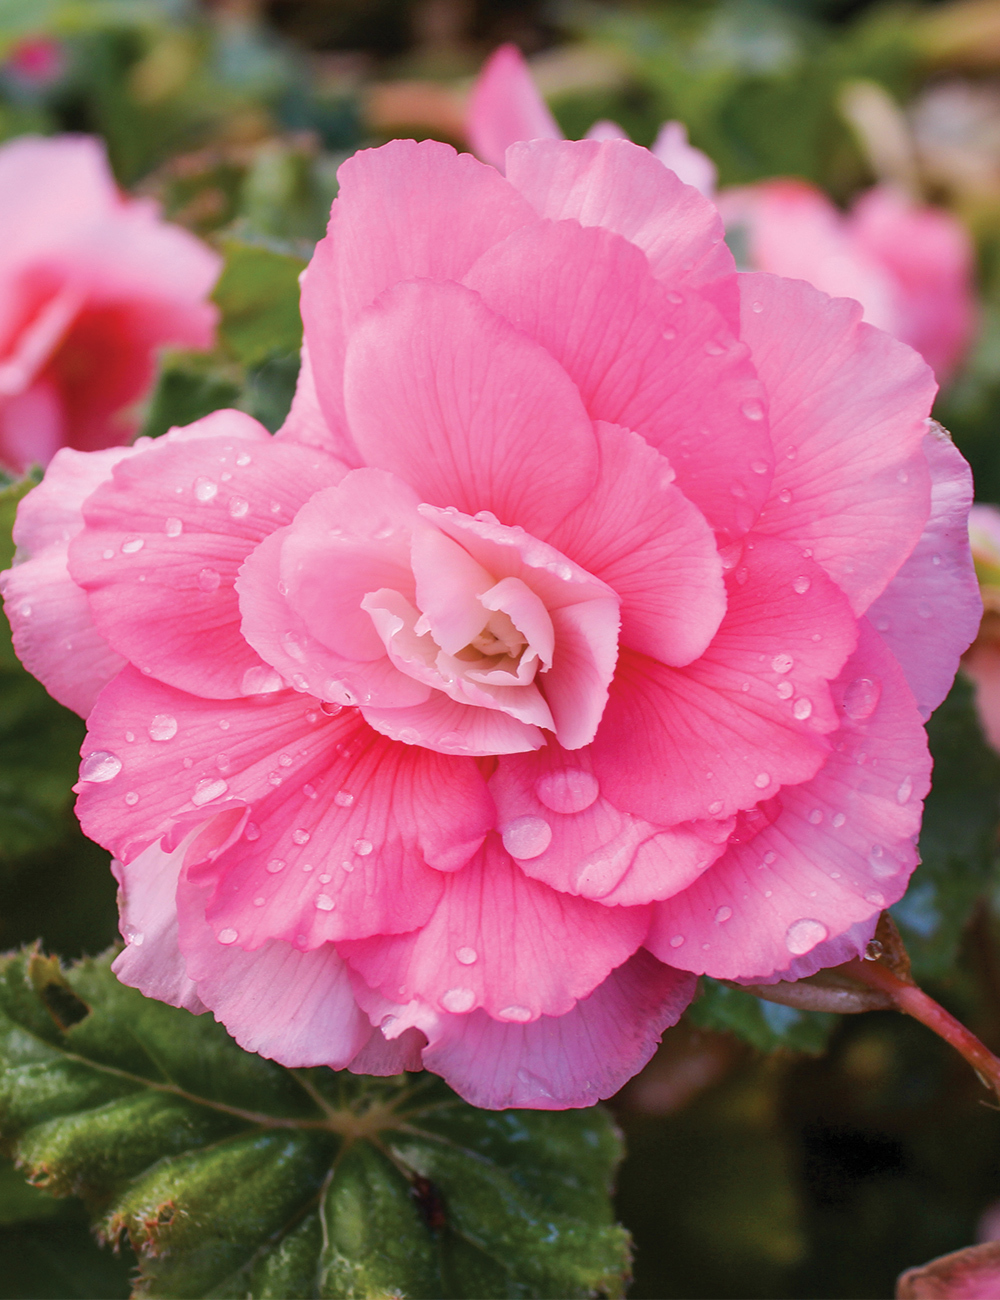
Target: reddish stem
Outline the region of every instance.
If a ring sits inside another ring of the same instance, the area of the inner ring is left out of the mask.
[[[885,993],[898,1009],[924,1024],[961,1054],[985,1082],[989,1083],[1000,1097],[1000,1059],[985,1047],[982,1042],[954,1017],[913,983],[905,982],[877,960],[873,961],[854,959],[841,968],[854,978]]]

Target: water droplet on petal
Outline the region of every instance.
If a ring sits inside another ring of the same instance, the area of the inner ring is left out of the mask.
[[[170,715],[154,715],[149,724],[148,731],[151,740],[158,742],[167,742],[177,734],[178,726],[177,719]]]
[[[219,588],[221,581],[221,577],[217,570],[209,567],[205,567],[199,572],[198,579],[198,586],[201,591],[208,593],[214,592]]]
[[[286,863],[283,859],[277,858],[273,858],[267,862],[266,867],[267,871],[272,874],[276,874],[282,871],[285,867]]]
[[[249,510],[249,503],[246,499],[235,496],[229,499],[228,510],[231,517],[236,519],[245,517]]]
[[[539,856],[547,850],[552,839],[552,828],[543,818],[527,815],[515,819],[501,829],[503,843],[506,850],[512,857],[523,860],[529,860]]]
[[[139,552],[144,546],[144,539],[140,537],[135,538],[131,538],[122,543],[121,548],[122,553],[133,554]]]
[[[332,911],[335,907],[335,902],[328,894],[322,893],[316,897],[315,904],[316,908],[323,911]]]
[[[814,919],[804,918],[792,923],[788,928],[785,939],[788,950],[794,955],[803,955],[814,948],[828,937],[828,928],[822,923]]]
[[[354,852],[361,856],[367,856],[371,854],[373,850],[372,842],[365,839],[360,839],[354,842]]]
[[[770,783],[770,776],[766,773],[759,773],[754,779],[754,784],[757,789],[765,789]]]
[[[757,400],[752,400],[743,403],[741,407],[742,412],[746,418],[752,421],[761,421],[764,417],[764,411],[762,405]]]
[[[872,891],[865,894],[866,901],[880,908],[884,906],[885,902],[885,899],[883,895],[874,891]]]
[[[221,797],[228,789],[227,781],[220,779],[204,778],[198,782],[190,799],[194,805],[199,807]]]
[[[864,954],[864,959],[870,961],[878,960],[884,952],[884,947],[880,941],[873,939],[867,943]]]
[[[258,907],[264,906],[266,899],[262,896],[258,896],[253,899],[253,906]]]
[[[455,955],[458,962],[464,965],[470,965],[475,963],[478,959],[478,954],[475,949],[468,947],[462,947],[456,950]]]
[[[497,1014],[499,1019],[507,1021],[520,1022],[526,1022],[530,1020],[532,1016],[530,1009],[525,1007],[513,1005],[501,1009]]]
[[[897,803],[904,804],[908,802],[912,794],[913,788],[913,782],[911,776],[906,776],[899,786],[896,793]]]
[[[767,473],[768,467],[767,463],[763,461],[757,460],[752,462],[750,467],[753,472],[759,475],[763,475]]]
[[[764,864],[769,865],[773,864],[777,859],[777,854],[773,851],[768,851],[763,856],[763,860]]]
[[[130,806],[134,806],[139,800],[139,796],[137,792],[134,791],[130,791],[125,794],[124,799],[125,803]]]
[[[183,523],[181,519],[176,517],[170,517],[165,520],[164,529],[165,533],[168,537],[175,538],[181,534],[183,530]]]
[[[774,672],[784,675],[791,671],[794,662],[791,656],[786,653],[782,653],[773,657],[771,661],[771,667]]]
[[[207,503],[214,499],[218,491],[218,487],[216,483],[200,475],[194,482],[193,491],[196,499],[202,503]]]
[[[115,553],[113,549],[105,549],[102,553],[102,559],[109,560],[113,558]]]
[[[239,467],[244,467],[252,463],[250,455],[242,451],[235,459],[235,464]]]
[[[809,814],[808,819],[811,825],[820,825],[823,820],[823,811],[817,808],[812,810]]]
[[[239,938],[238,933],[235,929],[227,928],[221,931],[218,935],[218,942],[226,945],[234,943]]]
[[[471,1009],[475,1001],[475,994],[472,989],[462,988],[453,988],[446,991],[441,998],[441,1005],[447,1011],[457,1014],[465,1013]]]
[[[304,829],[297,829],[293,831],[292,838],[297,845],[303,845],[309,842],[311,837],[309,832]]]
[[[776,692],[781,699],[788,699],[794,694],[794,688],[791,682],[787,680],[783,680],[776,686]]]
[[[751,305],[751,308],[754,313],[760,314],[764,310],[763,303],[758,301],[754,301]]]
[[[115,754],[105,751],[93,751],[83,758],[80,769],[80,780],[92,783],[99,783],[108,782],[118,775],[122,768],[122,760]]]
[[[844,711],[850,719],[860,721],[866,719],[876,710],[881,694],[881,683],[877,679],[867,678],[858,678],[851,682],[845,690],[843,705]]]
[[[594,803],[599,793],[599,783],[591,773],[577,769],[565,769],[545,774],[535,782],[535,791],[540,801],[554,812],[567,815],[583,811]]]
[[[813,710],[812,702],[807,697],[802,697],[795,701],[793,708],[793,716],[798,720],[803,721],[809,718]]]
[[[259,826],[255,823],[251,821],[246,824],[244,831],[244,838],[249,841],[254,841],[260,837],[261,831]]]
[[[715,816],[721,812],[724,805],[722,800],[717,800],[709,804],[707,811],[711,816]]]
[[[669,941],[671,948],[678,948],[683,945],[685,941],[685,937],[681,935],[674,935]]]
[[[839,829],[846,823],[846,817],[844,813],[838,812],[833,816],[831,820],[833,827]]]
[[[792,495],[789,489],[783,489],[778,494],[778,500],[785,504],[791,503]]]
[[[354,795],[345,790],[339,790],[334,797],[334,803],[338,806],[347,808],[352,806],[355,800]]]
[[[805,594],[809,589],[811,584],[809,578],[803,575],[795,578],[792,583],[793,589],[797,594]]]
[[[718,908],[715,914],[715,923],[721,924],[729,920],[733,914],[733,908],[724,905]]]

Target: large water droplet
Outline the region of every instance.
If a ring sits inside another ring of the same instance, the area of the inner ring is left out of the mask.
[[[819,808],[813,810],[809,813],[808,820],[812,825],[819,825],[822,823],[824,814]]]
[[[729,920],[733,914],[733,909],[729,906],[724,905],[718,908],[715,914],[715,923],[721,924]]]
[[[255,841],[260,837],[261,831],[259,826],[252,821],[248,821],[244,830],[244,838],[249,841]]]
[[[577,769],[565,769],[545,774],[536,781],[535,790],[541,802],[555,812],[567,815],[583,811],[594,803],[599,793],[599,783],[591,773]]]
[[[528,1022],[532,1017],[531,1009],[521,1006],[513,1005],[501,1009],[497,1014],[499,1019],[507,1021],[518,1022]]]
[[[810,700],[804,696],[795,701],[793,708],[793,716],[798,720],[803,721],[809,718],[813,710],[813,706]]]
[[[777,695],[782,699],[790,699],[794,692],[794,688],[791,682],[787,680],[780,681],[776,688]]]
[[[913,788],[913,781],[910,776],[906,776],[899,786],[896,793],[897,803],[904,804],[908,802],[912,794]]]
[[[271,693],[281,690],[284,684],[278,673],[267,665],[262,664],[245,670],[241,683],[241,691],[243,695],[264,694]]]
[[[194,805],[198,807],[217,799],[227,792],[228,788],[227,781],[220,779],[204,778],[198,782],[192,795],[191,800]]]
[[[200,475],[194,482],[193,489],[194,495],[197,500],[202,503],[207,503],[214,499],[218,491],[218,484]]]
[[[373,846],[371,841],[364,839],[359,839],[353,843],[354,852],[360,856],[367,856],[371,854],[373,850]]]
[[[266,870],[272,874],[276,874],[282,871],[285,867],[286,863],[283,859],[277,858],[273,858],[266,863]]]
[[[805,955],[828,937],[828,928],[822,923],[814,919],[804,918],[791,923],[786,933],[786,948],[794,955]]]
[[[235,519],[242,518],[246,516],[249,510],[249,503],[246,499],[236,496],[229,499],[228,508],[230,516]]]
[[[83,758],[80,768],[80,779],[85,782],[94,783],[108,782],[118,775],[122,768],[122,760],[115,754],[105,751],[93,751]]]
[[[757,422],[763,420],[764,416],[764,411],[760,402],[755,400],[750,400],[743,403],[741,407],[741,411],[747,419]]]
[[[453,988],[446,990],[441,999],[441,1005],[447,1011],[457,1014],[465,1013],[471,1009],[475,1001],[475,994],[472,989],[462,988]]]
[[[252,463],[250,455],[242,451],[235,459],[236,466],[241,467],[247,466]]]
[[[327,911],[333,910],[335,906],[335,901],[324,892],[316,896],[315,907],[320,910]]]
[[[797,594],[805,594],[809,589],[811,584],[809,578],[803,575],[795,578],[792,583],[793,589]]]
[[[355,801],[355,796],[346,790],[339,790],[334,797],[334,803],[338,806],[346,808],[352,806]]]
[[[770,776],[766,773],[759,773],[754,779],[754,784],[757,789],[765,789],[770,783]]]
[[[293,831],[292,838],[294,843],[298,845],[304,845],[309,842],[311,837],[309,832],[301,828]]]
[[[461,947],[455,951],[456,960],[463,965],[470,965],[475,963],[478,959],[478,954],[475,949],[468,947]]]
[[[832,817],[831,821],[834,828],[839,829],[846,823],[846,817],[844,813],[838,812]]]
[[[158,742],[170,741],[176,734],[178,729],[177,720],[172,715],[154,715],[149,724],[148,731],[151,740]]]
[[[515,819],[502,828],[502,838],[504,846],[512,857],[523,860],[533,859],[545,852],[552,840],[552,828],[544,818],[527,815]]]
[[[710,815],[714,817],[722,811],[724,805],[722,800],[716,800],[709,804],[707,810]]]
[[[845,690],[843,705],[844,711],[849,718],[860,721],[869,718],[877,707],[881,694],[881,682],[876,678],[858,678],[851,682]]]
[[[234,943],[239,938],[238,933],[235,929],[227,928],[221,931],[218,935],[218,942],[226,945]]]
[[[176,517],[170,517],[165,520],[164,530],[167,537],[175,538],[181,534],[183,530],[183,523],[181,519]]]
[[[771,667],[774,672],[783,675],[791,671],[794,662],[791,656],[786,653],[782,653],[773,657],[771,661]]]
[[[221,581],[221,576],[214,568],[206,567],[200,570],[198,577],[198,586],[200,590],[207,593],[211,593],[215,591],[219,588]]]
[[[125,794],[124,799],[125,803],[129,806],[135,806],[139,800],[139,796],[137,792],[133,791],[130,791]]]
[[[139,552],[144,546],[144,539],[140,537],[135,538],[131,538],[122,543],[121,547],[121,551],[126,554],[133,554]]]
[[[685,937],[681,935],[674,935],[669,941],[671,948],[678,948],[683,945],[685,941]]]

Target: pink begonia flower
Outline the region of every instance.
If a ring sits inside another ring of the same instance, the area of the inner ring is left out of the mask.
[[[110,173],[102,142],[82,135],[47,138],[21,137],[0,146],[0,424],[0,466],[19,473],[34,463],[45,465],[63,445],[89,451],[123,444],[136,431],[128,408],[146,393],[154,374],[157,349],[165,345],[204,349],[212,345],[217,311],[206,299],[222,265],[219,257],[186,230],[161,220],[151,200],[122,198]]]
[[[67,61],[65,49],[59,41],[49,36],[40,35],[23,39],[12,46],[4,62],[4,69],[23,85],[38,89],[44,89],[60,79],[65,73]]]
[[[963,658],[963,669],[975,684],[977,709],[984,734],[993,748],[1000,752],[1000,509],[992,505],[980,504],[972,506],[968,522],[971,547],[984,607],[984,616],[976,639]]]
[[[967,539],[969,468],[929,418],[934,378],[915,352],[861,321],[858,305],[767,274],[736,275],[715,207],[639,147],[615,140],[515,144],[505,174],[438,142],[395,141],[344,162],[329,229],[303,279],[304,362],[289,421],[274,438],[243,413],[222,411],[153,443],[87,456],[64,449],[19,510],[20,562],[3,579],[17,647],[29,669],[88,717],[77,808],[85,831],[115,854],[126,948],[114,967],[123,982],[193,1011],[212,1010],[242,1045],[296,1067],[321,1063],[374,1073],[427,1066],[477,1106],[579,1107],[611,1094],[646,1062],[705,974],[752,982],[796,978],[859,953],[911,874],[930,766],[922,720],[945,695],[981,612]]]
[[[942,383],[950,377],[970,342],[975,324],[972,241],[963,225],[947,211],[918,204],[889,185],[878,185],[859,196],[848,213],[841,213],[819,189],[798,180],[777,180],[722,191],[716,199],[731,238],[737,242],[749,268],[806,280],[833,296],[851,297],[863,304],[865,320],[885,330],[920,352]]]
[[[535,85],[526,62],[516,45],[506,44],[499,47],[484,65],[470,95],[466,120],[466,131],[474,154],[504,172],[506,148],[517,142],[538,139],[564,139],[562,131]],[[685,182],[710,198],[714,193],[718,171],[708,156],[688,143],[686,127],[678,121],[664,123],[650,151]],[[599,120],[587,133],[589,140],[629,139],[618,123]]]
[[[715,198],[732,242],[739,247],[742,269],[764,271],[808,282],[832,296],[853,298],[863,305],[864,319],[917,349],[944,383],[961,359],[975,329],[972,242],[964,226],[946,211],[916,204],[888,185],[876,186],[858,198],[849,214],[842,214],[820,190],[802,181],[782,179],[722,191]],[[505,148],[519,140],[563,137],[534,83],[525,60],[514,45],[504,45],[484,65],[469,100],[467,131],[474,153],[503,171]],[[683,124],[666,122],[650,151],[683,180],[710,198],[715,195],[716,167],[703,152],[689,145]],[[619,125],[598,121],[587,134],[590,139],[627,138]]]
[[[995,1300],[1000,1294],[1000,1245],[993,1240],[982,1244],[967,1247],[937,1258],[924,1265],[907,1270],[897,1279],[896,1300]]]

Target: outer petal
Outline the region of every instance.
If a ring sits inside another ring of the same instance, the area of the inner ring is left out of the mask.
[[[829,745],[822,737],[838,725],[828,687],[855,645],[857,626],[841,593],[813,562],[800,558],[792,548],[754,535],[727,579],[730,605],[716,638],[701,659],[684,669],[670,669],[630,652],[622,655],[605,716],[592,748],[595,774],[614,806],[662,825],[731,814],[775,793],[779,786],[808,780],[820,768]]]
[[[481,1010],[459,1016],[425,1010],[418,1021],[430,1040],[423,1053],[423,1066],[440,1074],[468,1102],[482,1108],[559,1109],[585,1107],[612,1095],[650,1060],[665,1028],[675,1024],[695,993],[695,978],[657,962],[642,948],[567,1013],[557,1017],[545,1015],[528,1024],[502,1024]],[[370,1005],[364,990],[357,992],[373,1019],[391,1013],[388,1004]],[[398,1025],[407,1023],[400,1015]]]
[[[506,171],[510,183],[525,196],[540,217],[558,220],[572,217],[585,226],[600,226],[623,235],[646,253],[655,276],[672,287],[697,286],[730,274],[736,267],[724,241],[722,224],[714,205],[668,170],[647,151],[624,140],[588,141],[538,141],[513,145],[508,151]]]
[[[485,64],[478,77],[469,100],[466,123],[469,141],[476,156],[503,172],[506,148],[517,141],[544,138],[561,139],[562,133],[536,87],[523,57],[515,45],[509,43],[499,47]]]
[[[670,459],[682,490],[718,528],[737,535],[749,527],[766,498],[773,462],[763,392],[744,345],[737,342],[717,309],[699,293],[656,281],[641,250],[613,231],[565,220],[526,226],[486,252],[464,279],[495,311],[537,340],[560,362],[575,383],[591,416],[633,429]]]
[[[608,908],[557,892],[524,876],[494,836],[489,838],[478,856],[462,870],[445,878],[445,892],[430,921],[415,933],[341,943],[338,948],[367,983],[395,1002],[423,1001],[447,1011],[464,1013],[480,1006],[500,1020],[524,1022],[544,1014],[562,1015],[641,945],[648,922],[648,908]]]
[[[671,896],[691,883],[725,850],[726,839],[734,824],[734,818],[689,823],[667,829],[618,810],[600,791],[588,749],[569,753],[552,741],[535,755],[501,756],[489,787],[497,807],[497,826],[502,832],[513,826],[515,853],[518,847],[517,828],[527,823],[530,827],[547,826],[552,837],[545,848],[530,858],[514,858],[525,873],[563,892],[596,900],[608,906],[632,906]],[[529,839],[528,851],[537,848]]]
[[[917,354],[861,321],[858,306],[842,299],[830,300],[804,283],[756,274],[739,276],[743,322],[742,337],[750,344],[754,362],[769,396],[771,429],[777,459],[770,497],[756,529],[806,547],[847,594],[856,613],[864,612],[912,551],[923,530],[929,511],[929,475],[921,447],[935,387],[932,374]]]
[[[339,480],[344,467],[320,450],[290,443],[276,443],[260,425],[257,441],[239,435],[157,447],[116,466],[114,477],[88,499],[84,512],[88,527],[71,544],[70,572],[88,593],[97,627],[115,649],[153,675],[206,697],[223,698],[263,690],[270,672],[240,635],[238,604],[234,585],[238,568],[254,546],[275,529],[289,522],[301,504],[319,487]]]
[[[372,1028],[354,999],[347,967],[330,943],[304,952],[276,939],[250,953],[220,942],[203,917],[204,892],[187,881],[182,881],[179,894],[180,940],[188,970],[197,983],[200,998],[245,1050],[259,1053],[290,1067],[325,1065],[343,1069],[368,1042]]]
[[[397,286],[366,314],[351,337],[345,372],[345,398],[351,430],[366,463],[398,474],[425,502],[474,514],[488,509],[506,523],[542,536],[592,489],[597,473],[597,451],[592,424],[569,377],[549,354],[486,308],[477,295],[457,285],[418,283]]]
[[[721,562],[714,538],[703,516],[674,485],[671,466],[635,433],[602,423],[597,426],[602,472],[594,492],[563,520],[548,541],[607,584],[621,597],[621,644],[677,667],[689,663],[705,651],[724,616],[726,601]]]
[[[82,503],[110,474],[115,463],[133,454],[133,449],[118,448],[87,454],[64,448],[55,455],[42,484],[29,493],[19,507],[13,537],[24,559],[0,577],[7,616],[11,623],[15,650],[24,665],[58,701],[86,718],[100,690],[112,679],[126,661],[112,649],[94,625],[86,595],[68,575],[68,548],[71,540],[83,527]]]
[[[315,365],[316,392],[332,438],[326,445],[353,466],[364,463],[353,448],[343,413],[343,362],[347,337],[359,313],[392,284],[419,277],[458,281],[485,249],[535,217],[531,208],[494,169],[437,141],[393,141],[381,148],[356,153],[339,168],[340,192],[334,204],[327,238],[321,241],[303,279],[302,310],[306,340]]]
[[[921,801],[929,788],[930,761],[920,716],[898,665],[867,623],[863,623],[862,641],[833,688],[843,719],[835,747],[822,770],[810,782],[781,791],[779,815],[755,836],[733,846],[703,877],[680,895],[657,905],[648,943],[651,950],[682,968],[723,978],[768,977],[788,970],[796,958],[796,978],[812,973],[823,963],[824,943],[900,898],[918,859],[914,842],[920,827]],[[820,954],[815,966],[805,957],[816,949]]]
[[[379,733],[408,745],[421,745],[444,754],[479,756],[524,752],[536,749],[545,743],[544,733],[537,727],[496,709],[461,703],[438,691],[432,691],[425,703],[408,707],[384,708],[368,705],[361,708],[362,717]]]
[[[441,889],[427,863],[454,870],[474,853],[493,818],[493,806],[475,764],[387,743],[369,730],[353,711],[330,716],[291,691],[220,706],[149,680],[129,666],[103,694],[91,718],[85,756],[82,768],[78,811],[87,833],[108,845],[126,863],[161,835],[183,835],[185,823],[222,808],[250,808],[245,844],[212,862],[212,877],[256,881],[232,905],[241,908],[257,895],[266,898],[240,922],[245,947],[275,936],[298,937],[290,916],[307,906],[316,914],[313,946],[327,938],[320,921],[340,932],[350,923],[320,915],[315,903],[333,859],[339,882],[324,891],[361,926],[376,913],[383,924],[420,924]],[[402,873],[409,883],[390,884],[391,873]],[[308,862],[316,873],[300,871]]]
[[[695,188],[708,199],[712,199],[715,193],[717,178],[717,169],[713,161],[703,152],[690,144],[685,126],[678,121],[668,121],[662,125],[650,151],[657,158],[686,184]]]
[[[868,617],[901,664],[924,719],[939,705],[951,687],[962,652],[972,643],[978,631],[983,608],[969,545],[968,517],[973,495],[972,475],[967,463],[942,430],[925,434],[923,445],[932,478],[931,513],[918,544],[886,589],[871,606]]]

